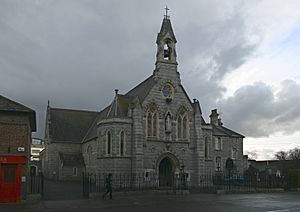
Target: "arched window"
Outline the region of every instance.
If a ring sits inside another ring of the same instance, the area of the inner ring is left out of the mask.
[[[91,165],[92,161],[92,147],[90,146],[88,146],[87,151],[87,160],[89,165]]]
[[[172,50],[171,49],[170,45],[170,41],[167,41],[164,45],[164,59],[166,60],[170,60]]]
[[[108,131],[106,137],[106,151],[107,155],[111,155],[111,133],[112,132]]]
[[[184,110],[180,110],[182,111],[178,114],[177,119],[177,135],[178,139],[186,139],[188,136],[188,116],[186,111]]]
[[[157,135],[158,125],[157,127],[158,123],[158,117],[157,110],[154,108],[152,108],[148,111],[147,116],[147,137],[156,137]]]
[[[236,158],[237,160],[237,152],[238,152],[236,148],[232,148],[231,152],[232,156],[231,159],[235,160]]]
[[[121,156],[125,155],[125,135],[124,131],[121,131],[120,136],[120,154]]]
[[[209,156],[209,151],[208,140],[206,136],[205,139],[205,158],[208,158]]]
[[[215,150],[222,150],[222,142],[221,137],[217,137],[216,139],[215,137]]]

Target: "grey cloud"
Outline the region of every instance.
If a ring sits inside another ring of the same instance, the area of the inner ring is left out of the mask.
[[[271,87],[262,82],[258,82],[247,86],[242,87],[236,91],[232,97],[220,100],[217,104],[222,105],[222,119],[225,124],[233,128],[247,136],[254,137],[268,136],[273,133],[278,132],[282,132],[288,134],[293,133],[300,130],[299,124],[300,122],[300,113],[299,109],[300,97],[300,85],[291,80],[286,80],[281,83],[281,88],[279,92],[274,94],[274,92]]]
[[[84,1],[71,0],[61,1],[4,1],[0,2],[0,88],[1,94],[21,102],[36,110],[38,115],[38,131],[37,136],[42,136],[46,105],[49,98],[53,107],[61,107],[81,109],[98,110],[109,104],[113,97],[113,90],[118,87],[121,93],[125,93],[152,73],[154,66],[156,50],[155,40],[161,24],[164,6],[161,1],[94,1],[90,0]],[[258,44],[253,44],[248,40],[247,27],[244,10],[245,5],[237,1],[231,3],[216,1],[194,1],[191,6],[185,2],[177,0],[170,2],[172,24],[178,41],[177,50],[182,83],[192,98],[197,97],[200,101],[206,118],[210,109],[218,105],[217,99],[221,99],[225,90],[220,84],[225,75],[242,65],[255,51]],[[238,115],[243,115],[241,106],[234,100],[223,103],[241,110]],[[267,88],[265,94],[270,100],[274,98]],[[270,130],[266,129],[257,134],[263,135],[268,134]],[[234,114],[234,110],[230,108],[227,113]],[[277,122],[282,122],[283,117],[278,117]],[[255,97],[260,100],[264,101],[263,97]],[[260,110],[267,111],[263,105]],[[274,117],[272,112],[268,117]]]

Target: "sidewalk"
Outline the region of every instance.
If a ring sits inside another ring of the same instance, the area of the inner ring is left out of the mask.
[[[157,193],[154,192],[144,193],[139,192],[135,193],[128,193],[124,192],[122,193],[113,193],[113,199],[111,200],[107,197],[103,200],[102,198],[90,199],[85,199],[63,200],[49,200],[37,202],[35,203],[23,202],[15,204],[13,203],[8,203],[0,204],[0,212],[16,212],[20,211],[24,212],[24,211],[28,212],[43,211],[70,211],[75,209],[85,211],[88,209],[100,209],[118,207],[128,207],[133,205],[137,206],[138,205],[142,205],[155,204],[158,200],[163,201],[163,199],[174,196],[176,195],[159,195],[159,199]]]

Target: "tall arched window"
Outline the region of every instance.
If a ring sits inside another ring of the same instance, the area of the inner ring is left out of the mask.
[[[125,155],[125,135],[124,131],[121,131],[120,136],[120,154],[121,156]]]
[[[185,110],[181,110],[177,117],[177,135],[178,139],[186,139],[188,136],[188,116],[186,111]]]
[[[157,110],[154,108],[152,108],[148,111],[147,116],[147,136],[150,137],[156,137],[157,135],[158,125],[157,127],[158,123],[158,117]]]
[[[205,137],[205,158],[208,158],[209,156],[209,152],[208,141],[207,137]]]
[[[109,131],[107,131],[106,140],[106,151],[107,155],[111,155],[111,151],[112,153],[111,148],[111,132]]]
[[[89,165],[91,165],[92,161],[92,147],[90,146],[88,146],[87,151],[87,160]]]

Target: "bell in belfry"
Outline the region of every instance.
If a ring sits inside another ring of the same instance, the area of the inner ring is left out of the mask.
[[[170,58],[171,50],[171,49],[168,43],[166,43],[164,47],[164,57],[165,59],[169,59]]]

